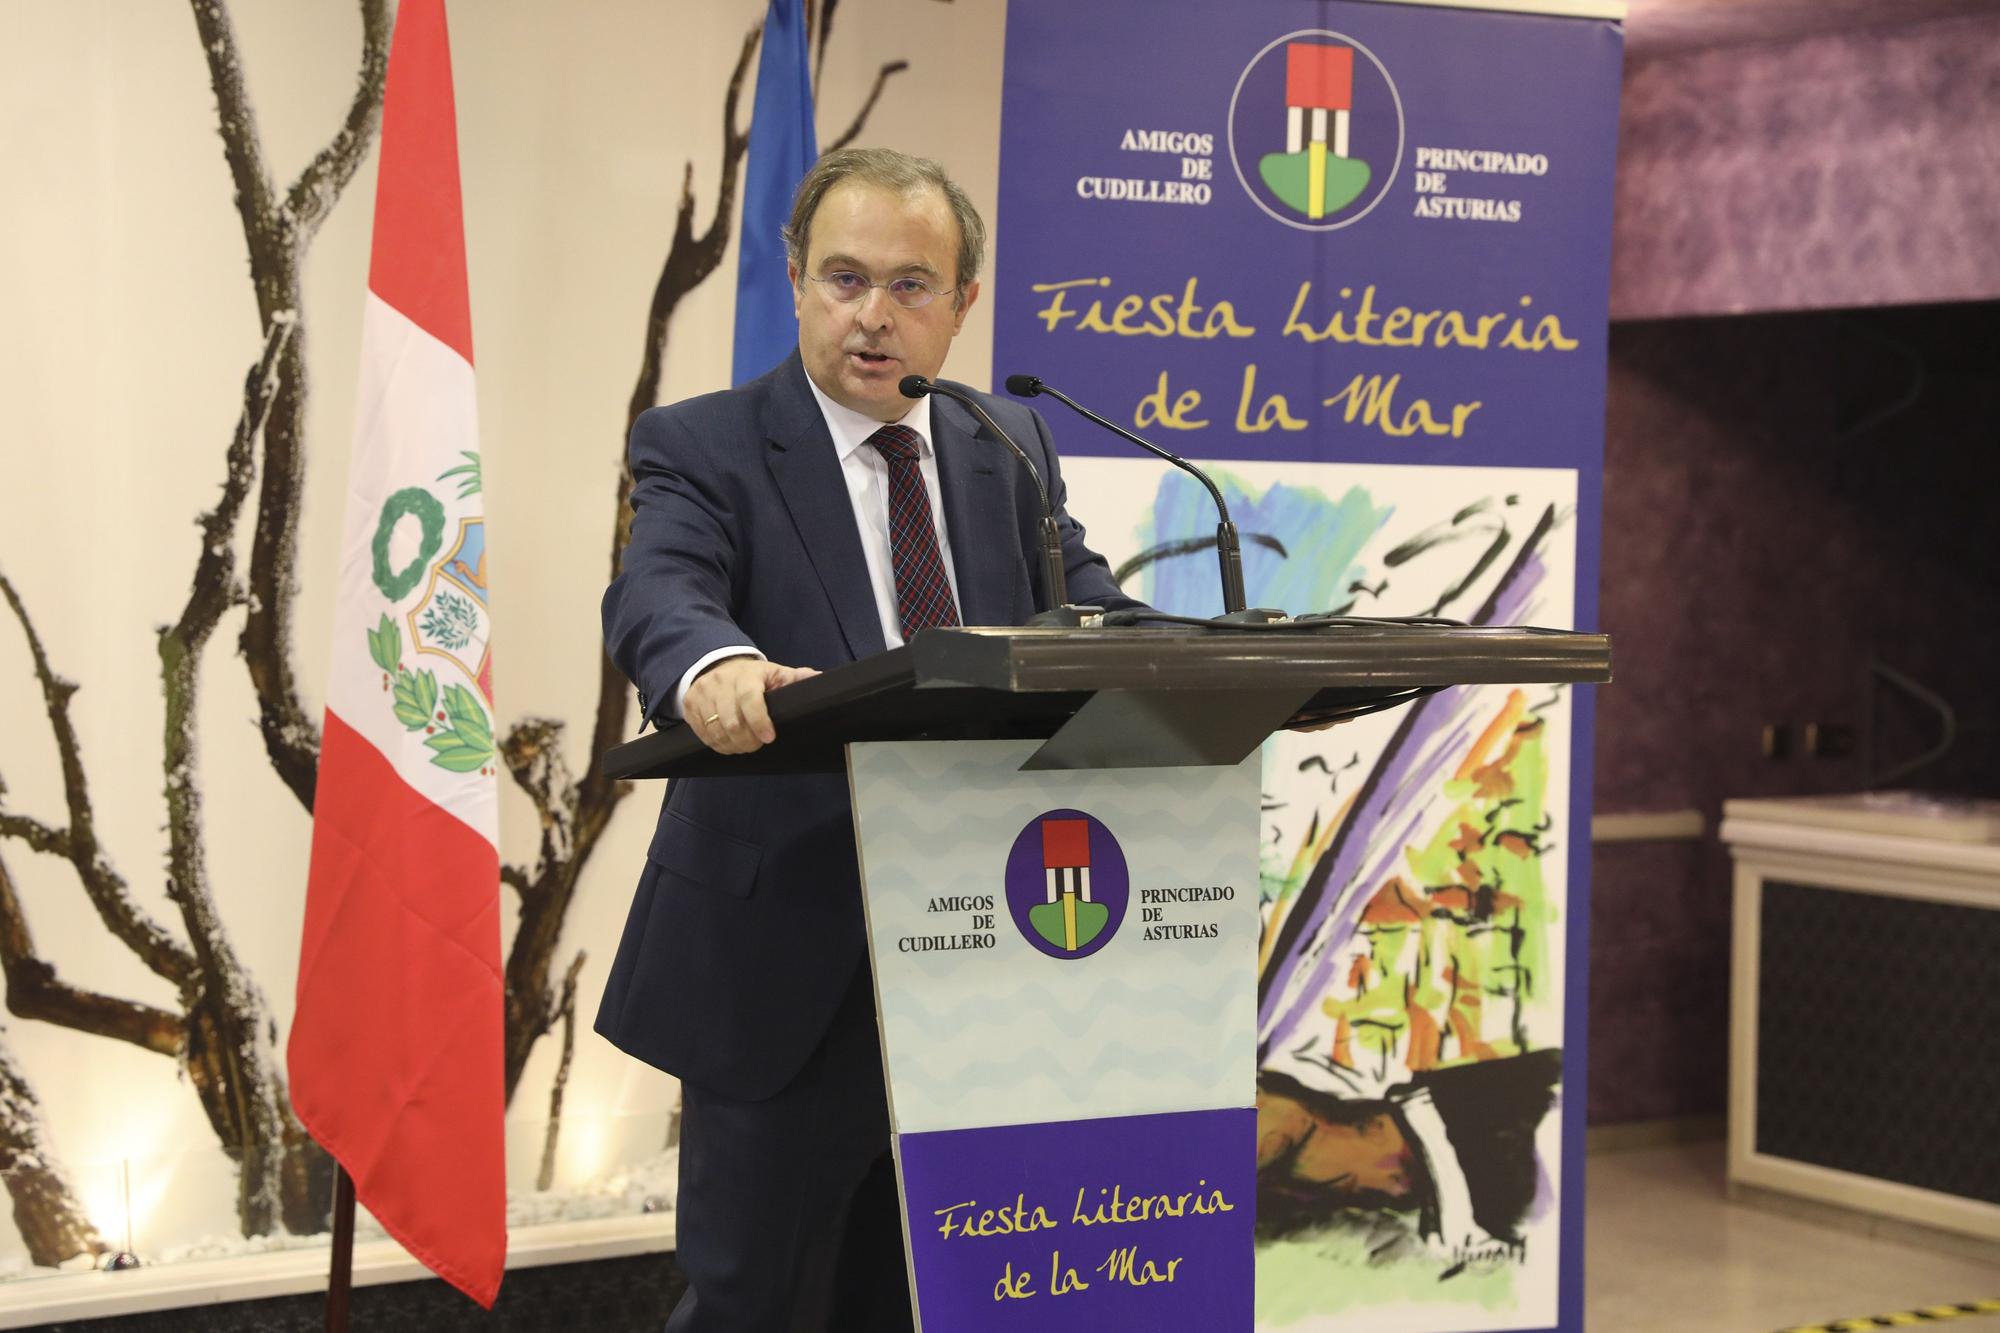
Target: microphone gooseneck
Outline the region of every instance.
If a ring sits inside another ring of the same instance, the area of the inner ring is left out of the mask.
[[[1035,375],[1015,374],[1004,381],[1009,392],[1025,398],[1046,394],[1080,415],[1195,477],[1208,490],[1219,514],[1216,543],[1220,568],[1225,619],[1252,619],[1260,622],[1283,616],[1281,612],[1247,611],[1238,530],[1230,518],[1221,490],[1201,468],[1079,404]]]
[[[913,373],[902,378],[897,386],[904,396],[914,399],[930,394],[941,394],[962,404],[1015,455],[1035,485],[1042,511],[1039,542],[1048,604],[1032,623],[1077,624],[1081,618],[1063,611],[1069,604],[1061,536],[1046,483],[1028,455],[990,416],[966,388],[946,381],[934,381]]]

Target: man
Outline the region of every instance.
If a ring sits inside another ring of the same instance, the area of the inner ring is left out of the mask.
[[[799,331],[798,353],[757,382],[644,414],[631,436],[633,537],[602,607],[607,647],[651,714],[676,713],[715,752],[743,755],[775,740],[765,696],[814,672],[877,654],[933,624],[1019,624],[1038,608],[1038,499],[1015,457],[956,402],[900,395],[904,375],[935,376],[976,298],[985,231],[976,210],[936,164],[881,149],[827,154],[800,185],[786,239]],[[676,1246],[690,1284],[669,1331],[909,1327],[909,1305],[849,802],[841,775],[684,780],[671,784],[596,1024],[619,1047],[682,1078],[684,1114]],[[1131,605],[1066,514],[1061,520],[1071,600],[1114,608]],[[1021,404],[982,397],[983,406],[1033,458],[1058,504],[1064,488],[1044,422]]]

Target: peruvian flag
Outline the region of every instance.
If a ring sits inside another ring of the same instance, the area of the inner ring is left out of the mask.
[[[413,1255],[485,1307],[497,1297],[506,1251],[503,1133],[503,998],[498,897],[497,794],[485,537],[451,70],[443,0],[401,0],[387,72],[371,265],[303,938],[288,1058],[294,1104],[303,1125],[352,1175],[358,1200]]]

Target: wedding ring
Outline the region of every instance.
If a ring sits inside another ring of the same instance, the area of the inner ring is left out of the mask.
[[[704,718],[705,724],[712,725],[719,721],[719,713],[713,713]]]

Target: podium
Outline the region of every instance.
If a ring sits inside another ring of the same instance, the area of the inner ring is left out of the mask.
[[[844,771],[848,742],[989,739],[1044,739],[1033,767],[1150,767],[1239,762],[1275,729],[1390,707],[1452,684],[1602,684],[1612,679],[1607,635],[1510,627],[1411,626],[1377,622],[1277,630],[960,628],[923,631],[909,644],[794,684],[767,697],[778,740],[748,756],[716,756],[678,722],[613,749],[606,758],[610,777],[632,779]]]
[[[900,1196],[919,1327],[969,1332],[1250,1331],[1255,1321],[1259,745],[1275,729],[1363,715],[1460,684],[1585,684],[1610,680],[1609,641],[1601,634],[1351,622],[1275,629],[960,629],[924,631],[905,646],[792,685],[767,696],[778,740],[749,756],[714,756],[678,723],[612,751],[607,770],[619,779],[845,771],[849,777]]]

